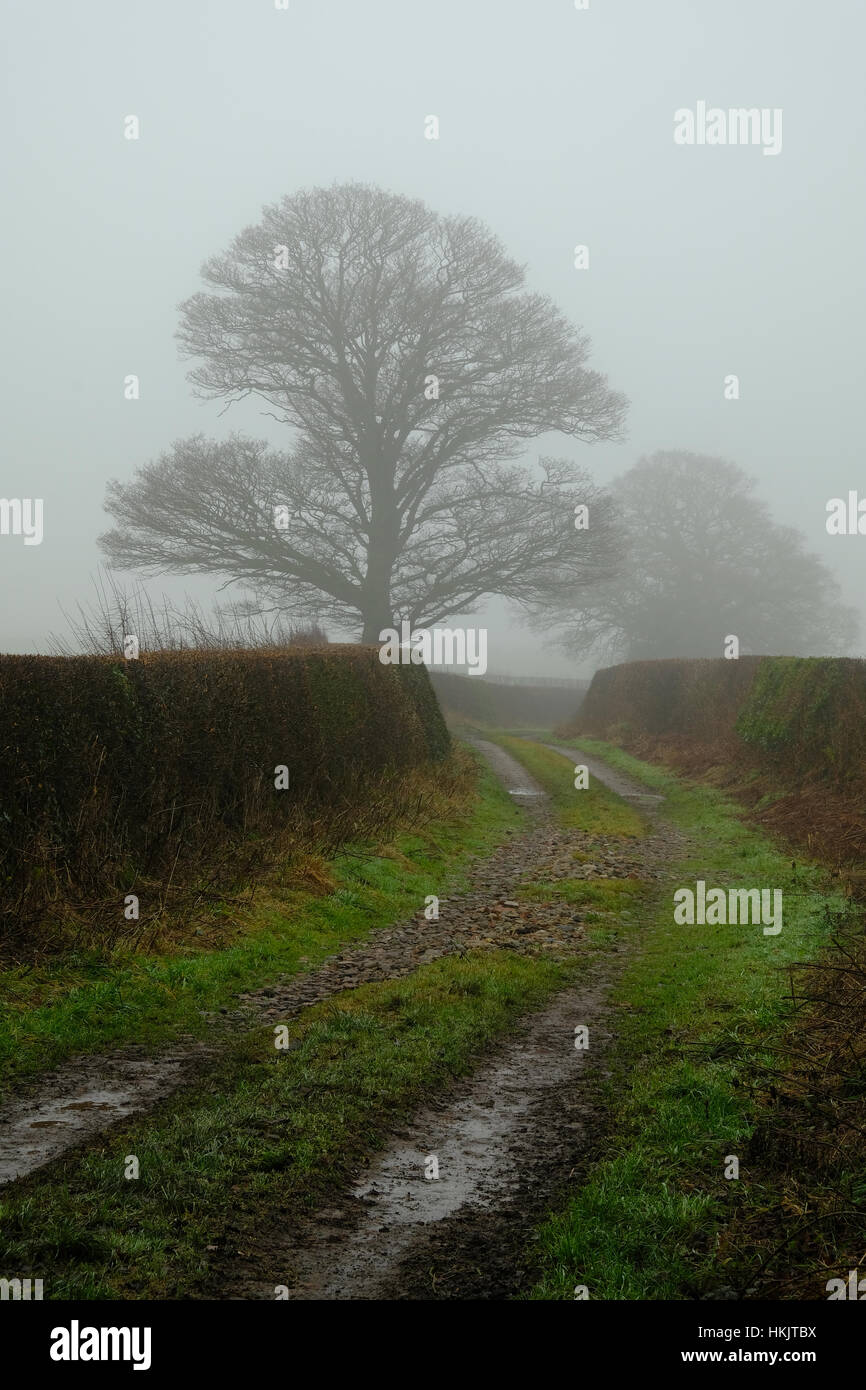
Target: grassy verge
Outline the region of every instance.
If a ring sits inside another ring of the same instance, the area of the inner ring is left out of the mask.
[[[295,886],[264,885],[253,908],[235,914],[238,924],[235,942],[210,951],[193,942],[164,954],[103,953],[95,951],[63,956],[34,967],[18,967],[0,972],[0,1070],[5,1084],[46,1069],[75,1054],[100,1051],[132,1041],[153,1047],[183,1034],[202,1035],[208,1026],[202,1015],[230,1005],[238,994],[278,977],[310,969],[344,943],[362,940],[370,931],[415,911],[427,895],[460,888],[467,863],[474,855],[490,851],[520,816],[498,781],[483,767],[476,780],[468,778],[466,795],[451,806],[440,796],[436,815],[419,830],[404,830],[385,844],[351,845],[329,862],[311,866],[306,883]]]
[[[684,832],[684,850],[645,925],[639,954],[632,959],[614,995],[619,1011],[619,1033],[609,1098],[614,1114],[613,1130],[604,1152],[567,1208],[549,1221],[539,1235],[544,1274],[530,1296],[539,1299],[572,1299],[577,1285],[585,1285],[592,1299],[684,1299],[727,1284],[726,1266],[716,1253],[720,1233],[750,1199],[748,1143],[758,1118],[757,1079],[774,1064],[789,1021],[788,967],[819,953],[845,904],[817,866],[798,866],[742,820],[742,814],[721,792],[684,782],[601,742],[582,739],[573,743],[665,794],[664,814]],[[673,922],[673,889],[693,885],[700,877],[710,886],[782,888],[784,896],[783,930],[778,936],[764,936],[760,926],[681,926]],[[730,1155],[741,1158],[739,1180],[724,1177]]]
[[[45,1298],[161,1298],[229,1296],[240,1252],[246,1271],[275,1286],[289,1277],[279,1236],[298,1213],[325,1199],[427,1095],[440,1094],[455,1077],[468,1073],[482,1048],[566,981],[574,967],[503,951],[438,960],[400,981],[360,987],[307,1010],[288,1026],[290,1048],[277,1051],[270,1029],[239,1045],[196,1095],[177,1096],[151,1116],[116,1132],[97,1150],[53,1165],[10,1189],[0,1204],[0,1269],[45,1279]],[[139,1178],[124,1178],[129,1154],[139,1159]]]

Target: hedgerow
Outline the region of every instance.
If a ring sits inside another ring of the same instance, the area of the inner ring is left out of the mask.
[[[128,662],[111,656],[0,656],[0,923],[25,920],[52,906],[122,890],[144,874],[162,875],[217,859],[230,844],[260,845],[292,823],[343,819],[351,830],[352,814],[384,779],[445,758],[451,743],[424,667],[383,665],[369,647],[331,646],[326,648],[152,653]],[[288,788],[276,787],[279,767],[287,769]]]
[[[624,731],[629,739],[654,738],[727,746],[802,778],[822,780],[841,790],[866,782],[866,662],[852,658],[749,657],[737,659],[668,660],[627,663],[597,672],[570,731],[606,735]]]

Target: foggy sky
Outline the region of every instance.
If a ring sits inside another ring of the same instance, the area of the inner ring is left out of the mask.
[[[235,429],[285,445],[290,436],[252,400],[229,409],[194,399],[174,340],[178,303],[199,289],[198,267],[275,201],[304,187],[358,179],[425,200],[436,212],[478,215],[528,270],[528,287],[548,294],[592,339],[591,365],[631,398],[626,443],[590,446],[548,435],[527,450],[575,457],[604,483],[656,448],[723,455],[756,477],[777,521],[797,526],[840,577],[847,600],[864,612],[864,538],[826,536],[826,500],[866,486],[861,433],[864,301],[863,58],[866,29],[862,0],[658,0],[592,0],[586,13],[567,0],[290,0],[287,12],[267,0],[82,0],[78,4],[16,0],[5,7],[2,105],[3,459],[0,496],[44,498],[45,538],[39,547],[0,535],[0,568],[4,597],[0,651],[46,650],[49,632],[65,628],[58,605],[90,598],[107,478],[124,478],[179,438],[199,431],[221,439]],[[776,158],[754,147],[678,148],[672,138],[674,110],[709,105],[783,108],[783,146]],[[486,616],[491,670],[573,673],[575,662],[550,652],[525,628],[510,632],[498,607]],[[176,577],[147,581],[151,591],[207,597],[216,580]],[[141,378],[141,400],[125,401],[122,380],[131,372]],[[590,270],[573,269],[575,243],[590,246]],[[723,399],[723,379],[739,375],[741,400]],[[142,121],[139,142],[122,138],[128,113]],[[424,117],[439,116],[440,141],[424,139]]]

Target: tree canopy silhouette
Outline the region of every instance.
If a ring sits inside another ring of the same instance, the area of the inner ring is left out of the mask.
[[[202,267],[206,290],[184,302],[179,336],[184,353],[198,362],[189,375],[199,394],[231,402],[258,396],[293,433],[284,450],[237,435],[216,443],[200,435],[180,441],[125,482],[109,483],[107,507],[116,524],[101,540],[112,565],[154,572],[214,572],[254,589],[259,598],[295,617],[361,627],[363,640],[372,641],[400,615],[422,625],[473,609],[485,596],[500,595],[523,604],[592,582],[610,570],[612,552],[603,496],[581,468],[563,459],[542,459],[539,472],[513,461],[528,440],[551,431],[589,442],[619,437],[626,401],[587,365],[589,342],[546,297],[524,289],[525,274],[481,223],[467,216],[438,216],[421,202],[360,184],[304,191],[264,210],[263,218]],[[590,528],[575,535],[575,504],[594,504]]]
[[[838,584],[822,561],[807,550],[801,533],[775,523],[767,505],[754,495],[755,484],[735,465],[720,458],[679,451],[661,451],[642,459],[610,487],[623,562],[615,575],[587,594],[578,593],[546,618],[562,624],[565,646],[583,652],[594,646],[621,660],[685,657],[721,657],[726,636],[737,635],[742,653],[816,655],[850,650],[858,631],[856,612],[841,603]]]

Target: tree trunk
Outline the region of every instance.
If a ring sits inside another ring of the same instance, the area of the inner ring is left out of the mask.
[[[399,635],[399,624],[395,624],[394,617],[389,603],[380,597],[376,600],[370,599],[362,605],[363,629],[361,643],[379,645],[380,641],[379,635],[382,630],[395,627]]]
[[[376,617],[371,617],[365,614],[361,642],[365,644],[380,645],[379,633],[386,628],[393,626],[391,613],[386,613]]]
[[[399,548],[397,539],[399,520],[396,509],[391,478],[383,482],[381,475],[381,463],[368,469],[371,483],[371,505],[372,517],[367,556],[367,564],[362,605],[363,625],[363,642],[379,644],[379,631],[393,626],[393,611],[391,599],[391,585],[394,563]]]

